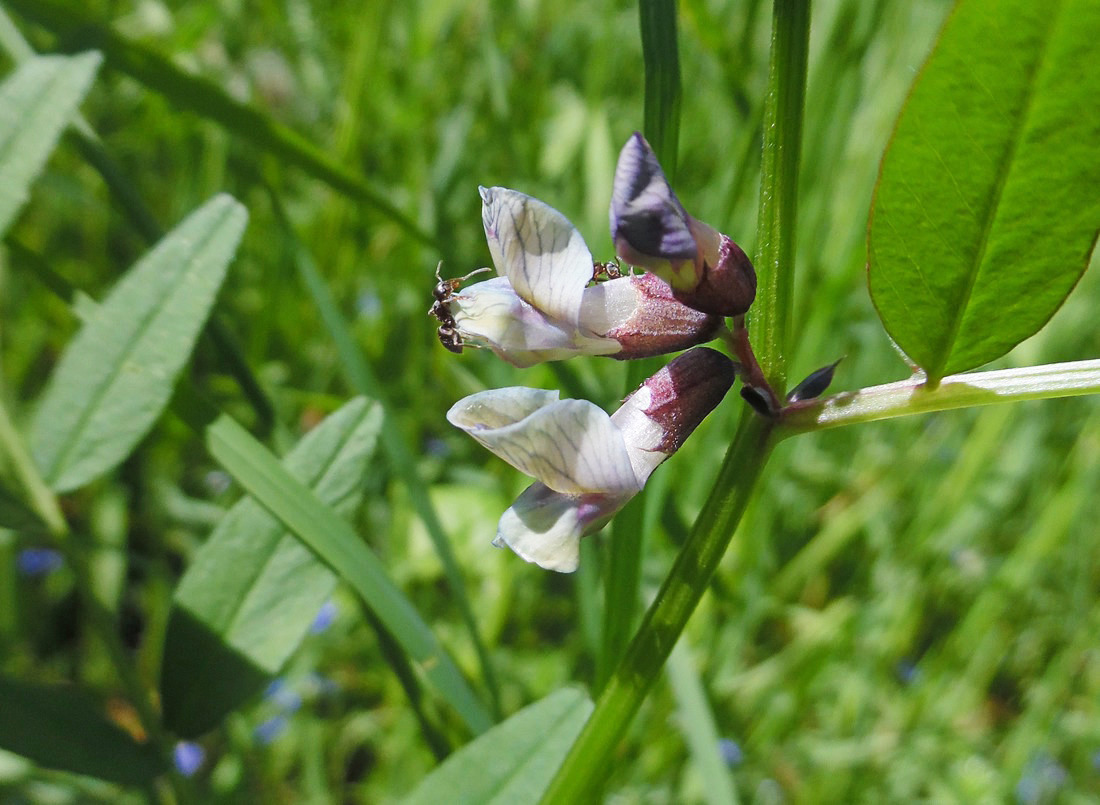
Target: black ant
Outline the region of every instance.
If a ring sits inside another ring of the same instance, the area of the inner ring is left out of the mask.
[[[619,279],[626,275],[623,271],[618,256],[611,261],[605,262],[594,262],[593,267],[593,275],[592,280],[597,282],[605,280]]]
[[[487,271],[492,271],[489,267],[480,268],[460,278],[442,279],[440,273],[442,261],[437,266],[435,274],[437,282],[433,289],[434,302],[428,311],[429,315],[433,316],[441,323],[436,333],[442,345],[448,350],[457,354],[462,353],[463,343],[457,329],[457,325],[449,307],[453,295],[466,280],[475,275]]]

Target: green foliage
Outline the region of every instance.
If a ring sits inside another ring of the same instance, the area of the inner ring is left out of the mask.
[[[1097,277],[1082,272],[1097,226],[1096,11],[1084,0],[1044,8],[1008,0],[834,2],[527,3],[381,2],[359,7],[298,1],[170,4],[5,0],[0,7],[0,177],[5,243],[0,258],[0,752],[0,799],[66,802],[143,797],[168,801],[522,801],[602,792],[618,801],[1086,801],[1099,796],[1100,679],[1090,662],[1099,622],[1100,423],[1094,399],[1036,401],[1100,389],[1096,316]],[[685,206],[757,254],[762,296],[748,315],[754,347],[780,387],[838,359],[835,396],[767,423],[730,395],[606,533],[585,539],[580,573],[555,577],[489,546],[497,519],[524,481],[447,425],[442,414],[463,394],[511,384],[561,389],[610,409],[650,368],[593,358],[517,371],[481,351],[445,352],[426,313],[439,257],[446,278],[488,263],[475,187],[502,183],[546,200],[578,224],[597,261],[610,258],[606,209],[617,148],[638,128],[650,135]],[[867,217],[883,152],[870,239],[872,292],[889,334],[932,378],[1000,356],[994,372],[884,384],[904,371],[866,293]],[[170,763],[179,748],[206,753],[195,769]],[[938,294],[910,287],[918,269]]]
[[[127,273],[87,321],[62,356],[39,405],[29,436],[44,480],[58,493],[79,488],[120,463],[160,417],[212,306],[245,227],[247,212],[234,199],[223,195],[210,200],[163,239]]]
[[[185,737],[195,737],[215,727],[228,713],[271,681],[300,643],[336,585],[336,575],[255,501],[246,497],[225,514],[196,555],[176,589],[166,635],[160,692],[168,728]],[[362,503],[366,471],[372,458],[380,424],[380,410],[360,397],[348,403],[313,430],[284,458],[286,471],[312,488],[320,500],[346,517]]]
[[[97,52],[75,57],[43,57],[30,59],[0,85],[0,109],[4,110],[0,123],[0,233],[6,232],[13,219],[26,200],[30,183],[37,176],[92,82],[101,59]]]
[[[110,722],[84,692],[66,686],[35,684],[0,676],[0,698],[5,704],[0,710],[0,746],[9,751],[24,755],[45,767],[92,776],[124,785],[149,785],[166,770],[167,759],[154,752],[150,746],[140,744],[118,726]]]
[[[562,689],[519,711],[454,754],[416,788],[405,801],[408,805],[447,802],[466,805],[530,802],[539,797],[592,709],[592,703],[585,694],[573,689]]]
[[[1092,55],[1100,34],[1100,8],[1087,0],[1048,6],[1025,1],[969,0],[958,6],[914,87],[883,161],[869,234],[870,289],[887,330],[906,354],[926,371],[933,384],[946,375],[974,368],[997,358],[1045,325],[1087,267],[1100,222],[1100,110],[1100,65]]]
[[[271,454],[234,420],[223,415],[205,428],[205,440],[211,455],[257,500],[356,591],[412,661],[418,664],[426,678],[454,708],[474,733],[484,732],[491,723],[490,717],[428,625],[422,619],[413,605],[392,582],[379,560],[357,537],[353,529],[311,490],[279,464]]]

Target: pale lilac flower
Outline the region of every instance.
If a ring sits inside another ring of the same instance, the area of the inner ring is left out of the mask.
[[[542,202],[517,191],[501,187],[481,188],[483,221],[490,252],[499,277],[461,289],[455,280],[441,280],[431,312],[441,320],[440,337],[446,346],[459,352],[464,344],[487,347],[503,359],[519,367],[581,355],[603,355],[625,360],[677,351],[712,339],[721,325],[721,318],[701,313],[676,301],[669,286],[653,276],[624,276],[593,284],[596,263],[578,230],[561,213]]]
[[[205,751],[202,746],[196,743],[187,741],[179,741],[173,749],[173,760],[177,770],[185,777],[191,777],[198,771],[205,759]]]
[[[586,400],[560,400],[558,392],[516,387],[484,391],[462,399],[449,410],[447,419],[506,462],[537,479],[501,517],[494,545],[509,547],[524,559],[551,570],[570,573],[578,566],[580,538],[599,529],[641,489],[657,466],[675,452],[730,388],[736,375],[736,365],[720,352],[700,347],[683,354],[648,379],[611,415]]]
[[[328,599],[321,607],[310,627],[311,634],[319,634],[327,630],[335,620],[339,613],[335,603],[332,599]]]
[[[756,277],[751,263],[740,247],[727,236],[688,214],[672,190],[652,148],[640,133],[635,132],[623,147],[617,164],[609,215],[611,234],[617,255],[629,263],[653,272],[670,285],[676,299],[699,311],[725,316],[740,315],[747,311],[755,297]]]

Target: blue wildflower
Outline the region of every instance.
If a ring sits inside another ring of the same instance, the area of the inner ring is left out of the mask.
[[[179,741],[173,751],[173,758],[176,769],[184,776],[191,777],[201,766],[205,758],[205,750],[197,743],[185,741]]]
[[[28,548],[19,552],[16,561],[17,569],[20,574],[29,577],[36,577],[48,575],[59,568],[63,563],[63,558],[58,551],[47,548]]]

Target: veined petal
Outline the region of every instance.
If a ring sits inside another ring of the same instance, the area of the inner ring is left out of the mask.
[[[632,495],[594,495],[572,496],[555,492],[542,483],[535,483],[526,489],[500,519],[497,536],[492,543],[498,547],[507,546],[523,559],[546,569],[562,572],[574,572],[579,565],[579,545],[581,537],[602,527],[612,515],[626,503]]]
[[[501,187],[479,188],[483,203],[483,223],[492,258],[498,272],[507,278],[520,297],[542,312],[569,325],[577,326],[583,290],[593,275],[593,259],[579,231],[559,212],[545,203],[517,191]]]
[[[559,360],[579,355],[612,355],[622,350],[617,340],[583,333],[574,325],[557,321],[545,315],[520,298],[507,279],[500,277],[473,285],[453,295],[447,303],[457,331],[463,342],[488,347],[500,357],[518,367],[523,368],[545,361]]]
[[[554,491],[570,495],[581,495],[589,493],[634,494],[643,485],[636,475],[622,433],[601,408],[585,400],[556,400],[556,393],[518,387],[482,391],[458,401],[447,413],[448,421],[465,431],[493,453],[521,471],[536,478]]]
[[[632,264],[648,268],[664,268],[673,274],[667,278],[675,288],[682,272],[694,276],[697,247],[690,228],[689,217],[672,190],[652,149],[639,132],[634,132],[621,151],[615,173],[610,211],[610,230],[617,253]],[[683,277],[685,284],[690,277]],[[691,261],[690,267],[683,261]]]

